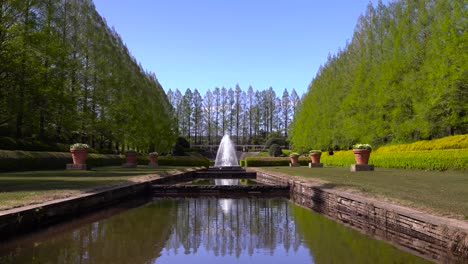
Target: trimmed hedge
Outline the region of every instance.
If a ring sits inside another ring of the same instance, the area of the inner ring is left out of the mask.
[[[379,152],[384,152],[405,151],[409,151],[432,150],[455,149],[468,149],[468,134],[463,135],[458,135],[441,138],[432,140],[428,140],[418,141],[413,143],[405,144],[393,145],[379,147],[376,151]]]
[[[67,163],[72,163],[71,153],[63,152],[44,152],[22,151],[16,151],[0,150],[0,171],[31,170],[42,170],[65,169]],[[96,154],[88,154],[87,165],[91,166],[101,166],[120,165],[123,161],[123,156],[116,155]]]
[[[438,170],[456,169],[459,170],[468,170],[468,149],[448,149],[446,150],[434,150],[412,151],[402,151],[386,152],[372,151],[370,158],[369,163],[379,167],[415,169]],[[321,161],[327,165],[340,166],[348,166],[355,163],[353,151],[338,151],[332,156],[330,156],[326,153],[322,154],[322,158]]]
[[[67,152],[44,152],[18,151],[0,150],[0,172],[12,171],[33,170],[44,170],[65,169],[67,163],[72,163],[71,153]],[[174,156],[159,156],[158,161],[159,165],[168,166],[184,166],[197,167],[204,166],[208,167],[211,161],[204,157],[188,156],[182,156],[178,157]],[[125,162],[125,155],[95,154],[89,153],[86,164],[91,167],[106,166],[119,166]],[[149,156],[139,156],[138,161],[139,165],[147,165],[149,161]]]
[[[290,161],[290,157],[262,157],[254,156],[252,157],[247,157],[245,160],[245,166],[248,167],[260,167],[279,166],[289,166]],[[299,159],[299,164],[302,166],[307,166],[310,161],[310,159],[302,156]]]
[[[158,159],[158,164],[164,166],[180,166],[199,167],[204,166],[206,167],[210,166],[210,160],[205,157],[199,156],[159,156]],[[139,156],[138,159],[138,164],[143,165],[148,165],[149,159],[149,157],[145,156]]]
[[[372,151],[369,162],[377,167],[415,169],[436,170],[445,170],[449,169],[464,170],[468,170],[468,149],[450,149],[446,150],[414,151],[406,151],[384,152]],[[349,166],[355,163],[353,150],[347,151],[337,151],[331,156],[326,152],[322,153],[321,162],[329,166]],[[246,158],[246,166],[253,167],[284,166],[289,166],[290,160],[286,158],[261,157],[255,156]],[[301,156],[298,162],[303,166],[307,166],[310,161],[308,158]]]

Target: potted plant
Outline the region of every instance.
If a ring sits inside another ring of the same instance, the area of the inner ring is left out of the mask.
[[[134,150],[127,150],[125,153],[126,163],[130,165],[130,164],[137,165],[137,159],[138,153]]]
[[[85,165],[86,163],[86,158],[87,160],[89,146],[87,144],[81,143],[76,143],[70,146],[70,151],[72,155],[73,163],[75,165]]]
[[[290,156],[291,164],[298,164],[298,159],[300,155],[299,153],[293,152],[288,156]]]
[[[158,158],[159,154],[156,152],[153,152],[149,153],[149,155],[150,161],[148,165],[151,166],[157,166],[158,164]]]
[[[370,154],[372,150],[372,146],[368,144],[357,144],[353,146],[353,150],[356,162],[356,164],[363,165],[367,165],[369,160]]]
[[[312,163],[315,164],[316,164],[320,163],[320,159],[322,154],[322,151],[320,150],[310,150],[309,153],[310,158]]]

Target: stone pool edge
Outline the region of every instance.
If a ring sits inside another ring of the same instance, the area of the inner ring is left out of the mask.
[[[93,211],[104,208],[122,201],[128,198],[135,197],[147,194],[152,195],[152,185],[169,181],[179,178],[191,178],[200,168],[185,169],[187,170],[168,173],[165,175],[153,174],[140,176],[147,176],[148,179],[137,182],[128,183],[72,196],[36,204],[19,207],[0,211],[0,238],[5,239],[12,238],[18,235],[43,228]]]
[[[452,261],[463,263],[468,262],[468,223],[454,219],[435,216],[409,208],[397,205],[365,196],[332,189],[327,187],[327,183],[314,183],[289,175],[256,168],[249,168],[249,170],[257,172],[257,181],[269,184],[278,184],[289,185],[291,200],[295,203],[323,214],[337,221],[375,238],[389,242],[401,248],[407,249],[423,257],[442,263],[452,263]]]

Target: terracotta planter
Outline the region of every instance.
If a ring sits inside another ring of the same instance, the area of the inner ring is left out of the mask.
[[[299,156],[290,156],[291,165],[292,164],[298,164],[298,162]]]
[[[150,163],[158,163],[158,155],[149,155],[150,161]]]
[[[137,155],[138,157],[137,153],[125,153],[126,160],[127,164],[137,164]]]
[[[71,149],[70,151],[72,155],[73,163],[73,164],[78,165],[85,165],[88,154],[88,150],[86,149]]]
[[[322,153],[310,153],[309,155],[311,159],[311,161],[313,164],[317,164],[320,163],[320,160]]]
[[[356,164],[362,164],[367,165],[368,163],[371,151],[370,149],[353,149],[354,155],[355,156]]]

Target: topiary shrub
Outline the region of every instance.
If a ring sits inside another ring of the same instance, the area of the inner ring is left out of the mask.
[[[175,156],[184,156],[185,154],[185,150],[183,146],[177,143],[176,144],[173,148],[172,150],[172,154]]]
[[[278,144],[276,145],[284,146],[286,143],[284,139],[282,138],[274,137],[269,139],[268,139],[266,143],[265,144],[265,149],[270,149],[273,144]]]
[[[282,150],[280,146],[281,145],[276,144],[272,144],[269,149],[269,155],[272,157],[277,157],[282,155]]]
[[[186,149],[190,149],[190,143],[183,137],[178,137],[176,141],[176,145],[178,144],[184,148]]]

